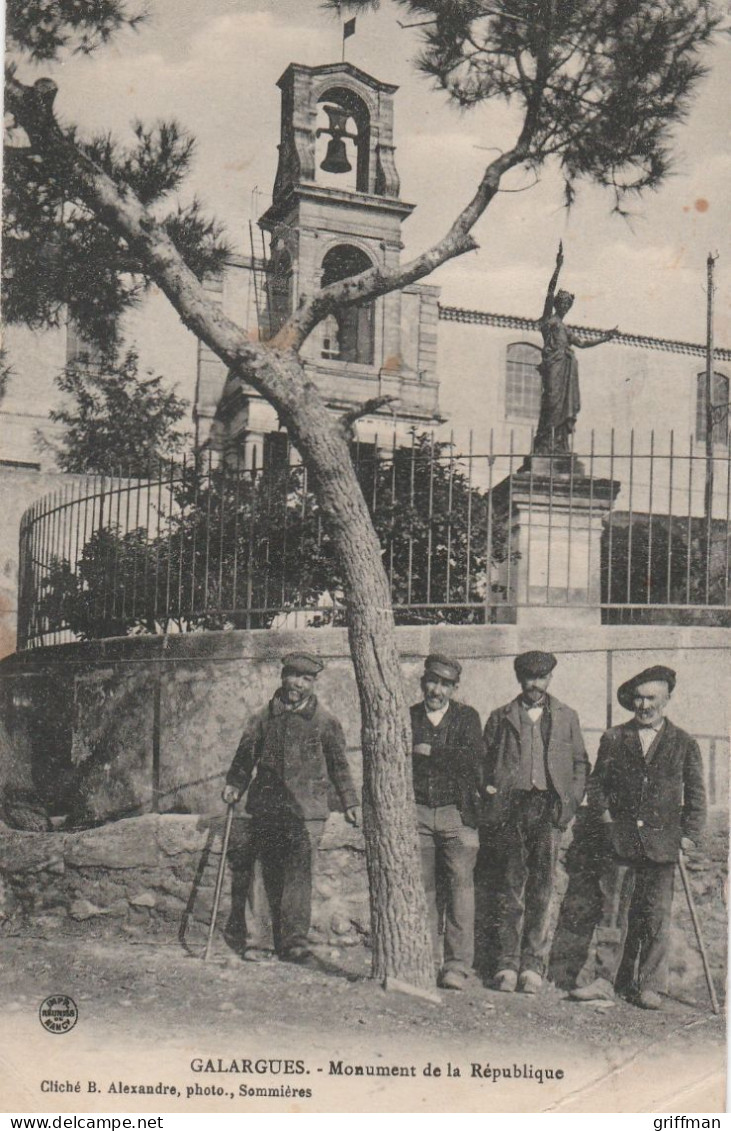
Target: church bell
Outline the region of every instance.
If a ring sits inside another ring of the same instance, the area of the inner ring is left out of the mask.
[[[347,157],[345,142],[341,137],[334,137],[329,140],[326,154],[320,166],[323,171],[331,173],[345,173],[350,171],[352,167]]]
[[[346,136],[357,143],[357,136],[347,133],[346,126],[349,115],[342,107],[334,105],[325,105],[324,109],[329,119],[329,128],[318,130],[318,134],[327,133],[331,135],[325,156],[320,166],[323,171],[337,174],[349,172],[352,168],[347,156],[345,141]]]

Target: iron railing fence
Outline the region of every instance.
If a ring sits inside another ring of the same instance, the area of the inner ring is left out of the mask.
[[[352,458],[381,543],[397,623],[487,623],[508,619],[518,605],[601,606],[604,621],[730,624],[731,451],[725,450],[713,461],[713,515],[703,512],[707,458],[692,446],[680,455],[672,433],[661,446],[652,434],[646,450],[639,450],[633,434],[622,450],[613,439],[599,451],[592,436],[588,452],[571,460],[558,456],[540,471],[513,448],[473,453],[471,436],[466,452],[426,434],[414,434],[410,446],[355,443]],[[24,514],[20,528],[18,647],[141,633],[187,632],[201,629],[283,627],[346,623],[347,609],[331,539],[305,468],[285,440],[277,458],[262,466],[256,450],[244,460],[218,462],[212,454],[148,469],[146,477],[97,476],[42,498]],[[615,506],[607,512],[598,505],[600,485],[616,482]],[[517,585],[519,575],[528,577],[528,586]]]

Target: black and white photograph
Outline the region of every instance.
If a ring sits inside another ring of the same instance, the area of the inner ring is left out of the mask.
[[[731,570],[730,7],[716,0],[6,0],[0,378],[0,971],[2,1098],[5,1113],[195,1115],[370,1113],[647,1113],[662,1118],[726,1112]]]

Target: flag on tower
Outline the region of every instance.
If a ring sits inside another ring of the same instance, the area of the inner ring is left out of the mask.
[[[354,17],[344,23],[343,28],[343,41],[355,34],[356,26],[356,18]]]

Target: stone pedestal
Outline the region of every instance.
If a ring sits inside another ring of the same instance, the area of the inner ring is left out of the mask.
[[[601,559],[601,539],[604,522],[622,485],[616,480],[591,478],[585,475],[583,465],[571,455],[555,457],[528,457],[519,470],[493,490],[493,502],[496,519],[506,522],[509,528],[509,559],[499,565],[499,583],[505,587],[507,598],[504,616],[498,617],[505,622],[539,626],[566,625],[568,615],[573,624],[597,624],[601,622],[600,593]]]

